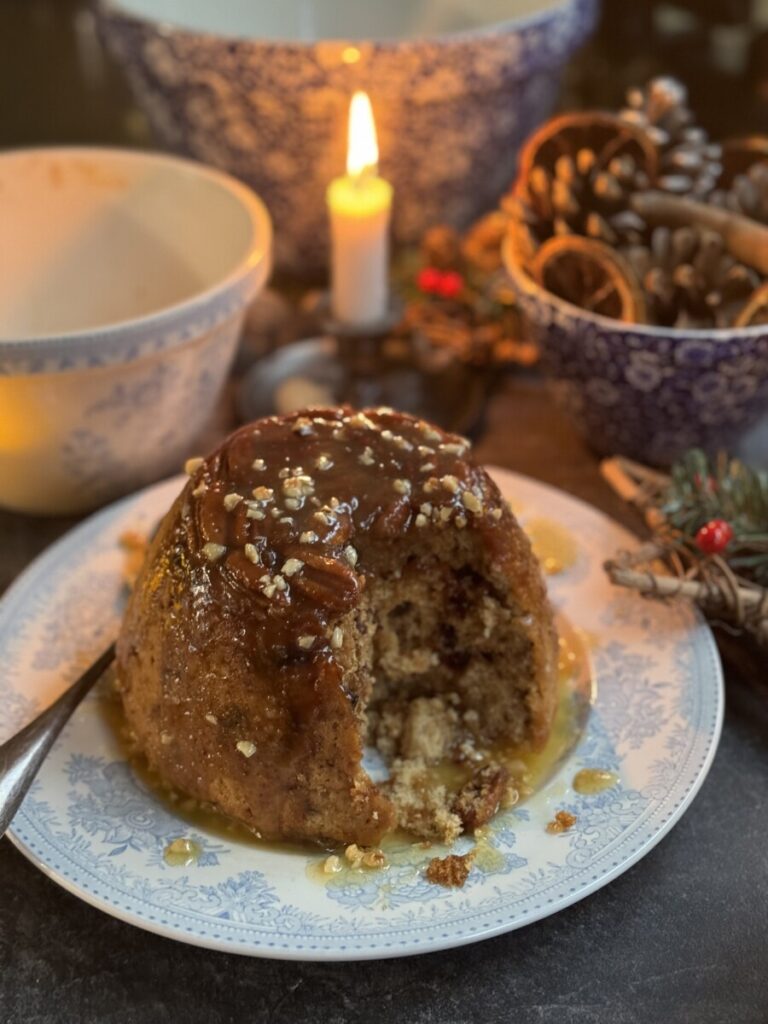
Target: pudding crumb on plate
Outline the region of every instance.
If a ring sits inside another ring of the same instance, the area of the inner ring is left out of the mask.
[[[451,888],[458,888],[463,887],[469,875],[475,855],[474,850],[462,855],[451,854],[441,858],[435,857],[428,863],[425,874],[426,879],[431,883]]]

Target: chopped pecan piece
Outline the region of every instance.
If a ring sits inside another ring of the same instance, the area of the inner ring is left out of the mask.
[[[336,611],[345,611],[353,604],[360,590],[360,584],[356,575],[347,562],[309,550],[302,550],[303,571],[290,579],[292,589],[301,594],[306,601],[312,602],[319,607]]]
[[[461,818],[465,831],[473,831],[488,822],[498,810],[509,779],[509,771],[499,764],[490,764],[477,770],[457,795],[451,809]]]

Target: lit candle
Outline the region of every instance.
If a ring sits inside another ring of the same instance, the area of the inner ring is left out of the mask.
[[[330,215],[332,252],[331,299],[333,316],[342,323],[363,327],[382,319],[388,310],[388,281],[389,221],[393,190],[390,184],[378,175],[378,150],[375,126],[369,98],[364,92],[356,92],[352,97],[349,113],[347,161],[347,175],[331,182],[327,192],[327,199]]]

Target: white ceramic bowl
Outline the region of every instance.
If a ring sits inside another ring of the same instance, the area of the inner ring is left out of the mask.
[[[79,512],[176,470],[211,413],[232,360],[246,308],[269,276],[273,236],[269,216],[254,192],[228,176],[194,162],[156,154],[93,148],[65,148],[12,151],[0,155],[0,504],[11,509],[44,514]]]

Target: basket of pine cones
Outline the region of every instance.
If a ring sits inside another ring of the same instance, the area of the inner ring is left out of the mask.
[[[718,145],[696,123],[683,86],[673,79],[660,78],[630,92],[625,109],[615,112],[580,112],[554,117],[529,138],[521,155],[517,180],[502,204],[508,223],[502,253],[512,289],[556,391],[594,448],[604,454],[617,454],[658,465],[667,465],[691,446],[711,451],[729,445],[768,408],[768,138],[754,137]]]

